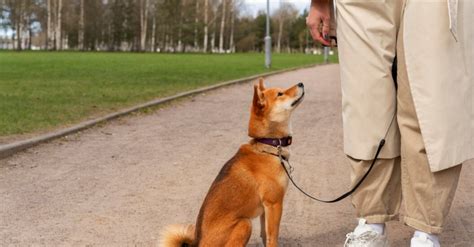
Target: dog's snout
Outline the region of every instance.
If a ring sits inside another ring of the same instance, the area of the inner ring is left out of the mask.
[[[298,87],[303,88],[304,88],[304,84],[301,82],[297,84]]]

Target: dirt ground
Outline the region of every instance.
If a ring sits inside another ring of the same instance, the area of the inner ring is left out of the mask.
[[[177,102],[147,114],[137,114],[39,146],[0,161],[0,245],[68,245],[123,245],[156,246],[160,230],[168,224],[194,222],[207,189],[221,167],[237,150],[240,144],[248,140],[246,132],[252,89],[251,84],[241,84],[224,88]],[[289,86],[300,81],[305,83],[307,96],[293,117],[294,142],[291,160],[295,170],[294,177],[306,190],[329,199],[344,192],[349,186],[349,166],[342,151],[340,89],[337,64],[304,69],[270,77],[268,85]],[[342,246],[347,232],[351,231],[356,223],[353,210],[349,200],[334,204],[323,204],[310,201],[290,186],[286,196],[279,241],[281,246]],[[474,200],[471,195],[474,190],[474,166],[464,166],[460,183],[442,241],[445,246],[474,246]],[[393,246],[407,246],[412,230],[398,221],[388,224],[388,233]],[[250,246],[260,246],[257,221],[255,221]]]

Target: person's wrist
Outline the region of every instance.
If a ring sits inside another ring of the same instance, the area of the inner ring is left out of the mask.
[[[324,6],[325,6],[329,4],[329,0],[312,0],[311,2],[311,6],[309,7]]]

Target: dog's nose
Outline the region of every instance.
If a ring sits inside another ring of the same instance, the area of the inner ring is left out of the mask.
[[[299,87],[304,88],[304,84],[301,82],[296,85]]]

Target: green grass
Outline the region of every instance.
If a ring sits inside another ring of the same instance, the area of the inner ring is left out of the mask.
[[[103,114],[138,103],[227,80],[240,78],[269,71],[263,68],[263,54],[243,54],[221,55],[195,54],[146,54],[124,53],[34,52],[0,52],[0,137],[48,130],[78,122],[89,117]],[[322,63],[322,56],[298,54],[274,54],[272,71],[309,64]]]

